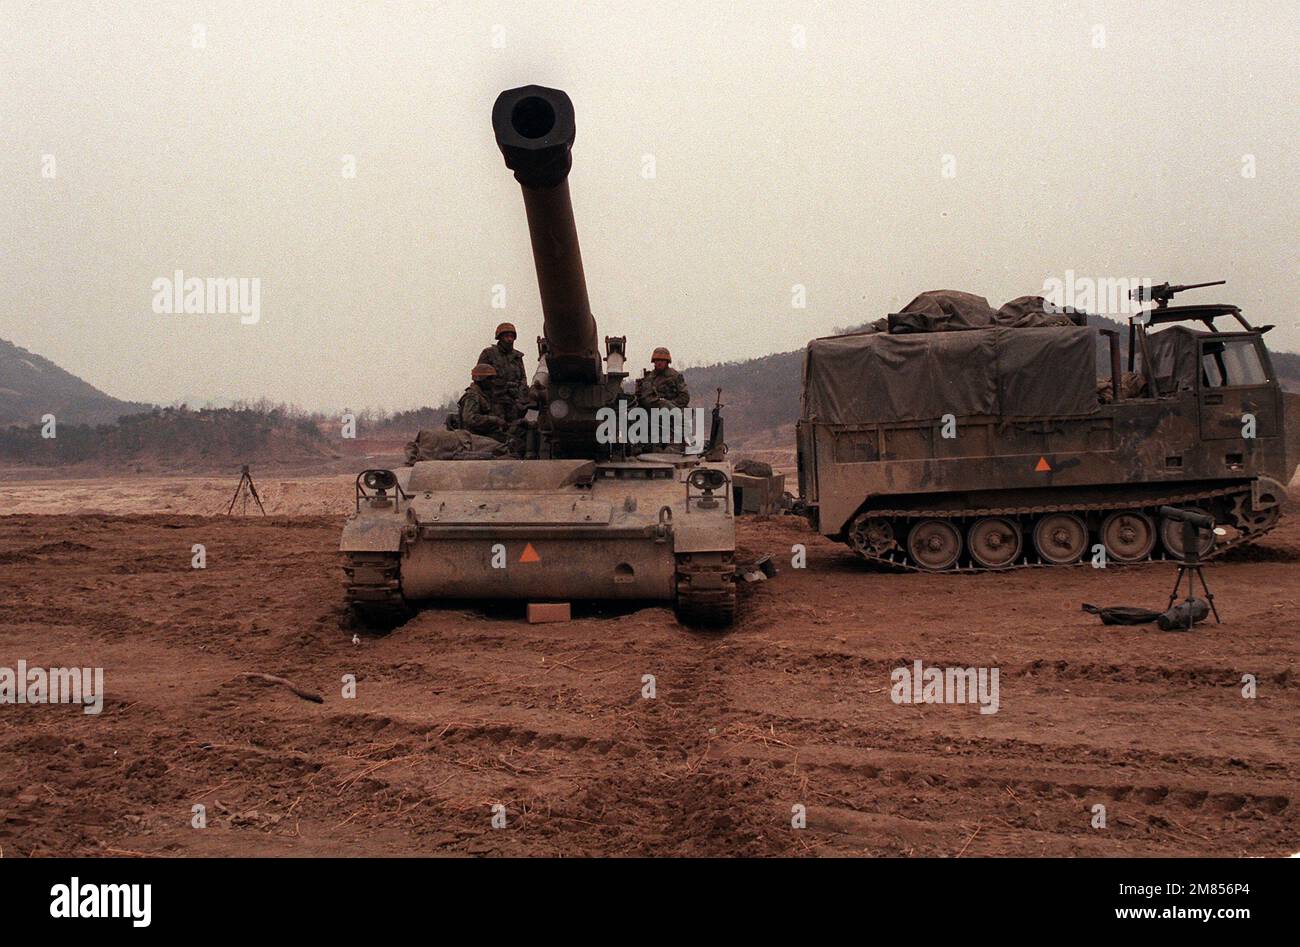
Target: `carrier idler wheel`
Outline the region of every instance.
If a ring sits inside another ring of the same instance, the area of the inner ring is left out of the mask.
[[[988,517],[977,520],[970,528],[968,535],[968,545],[972,558],[982,566],[992,569],[1004,568],[1014,563],[1021,553],[1022,545],[1021,529],[1014,521],[1000,517]]]
[[[1034,546],[1038,554],[1044,562],[1055,565],[1071,564],[1079,560],[1086,550],[1088,542],[1088,530],[1083,520],[1076,515],[1065,513],[1057,513],[1043,516],[1035,526],[1033,533]]]
[[[1151,517],[1138,511],[1121,511],[1109,515],[1102,524],[1101,537],[1108,557],[1118,562],[1129,563],[1143,560],[1150,554],[1156,539],[1155,523]]]
[[[1183,523],[1163,516],[1160,525],[1160,535],[1165,549],[1175,558],[1182,559],[1186,553],[1183,540]],[[1197,542],[1200,557],[1208,554],[1215,544],[1216,538],[1215,533],[1211,530],[1197,530]],[[1190,508],[1201,514],[1208,515],[1207,511],[1197,508]]]
[[[938,571],[950,568],[957,562],[962,550],[961,534],[952,523],[939,519],[925,519],[913,526],[908,537],[908,551],[914,563],[920,568],[932,571]]]

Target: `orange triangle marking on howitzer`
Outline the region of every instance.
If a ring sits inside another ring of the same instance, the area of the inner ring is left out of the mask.
[[[531,544],[527,543],[519,558],[519,562],[524,563],[538,562],[541,558]]]
[[[1051,472],[1052,469],[1050,465],[1042,455],[1040,458],[1035,468],[1035,472]]]

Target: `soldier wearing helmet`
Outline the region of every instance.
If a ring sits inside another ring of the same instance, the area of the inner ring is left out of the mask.
[[[496,344],[486,347],[479,356],[479,363],[491,365],[496,373],[492,397],[495,412],[501,415],[508,424],[517,421],[527,409],[528,389],[527,375],[522,354],[513,348],[518,334],[513,323],[503,322],[495,330]]]
[[[671,407],[684,408],[689,405],[690,395],[684,375],[671,368],[671,354],[666,347],[657,347],[652,354],[653,370],[645,374],[637,383],[637,401],[639,406],[646,409]]]
[[[472,382],[458,401],[459,428],[500,441],[505,442],[508,436],[508,423],[493,404],[492,391],[497,375],[496,367],[486,362],[479,362],[471,372]]]

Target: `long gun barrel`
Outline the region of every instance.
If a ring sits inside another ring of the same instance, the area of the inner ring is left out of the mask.
[[[1149,286],[1141,286],[1129,293],[1130,298],[1137,301],[1156,301],[1159,308],[1164,308],[1174,295],[1188,290],[1225,284],[1225,280],[1192,284],[1185,284],[1173,285],[1165,283]]]
[[[532,85],[501,92],[491,113],[494,132],[507,167],[513,171],[523,193],[544,318],[548,371],[553,382],[591,382],[600,378],[602,368],[595,320],[591,313],[567,179],[571,166],[571,148],[576,135],[572,102],[563,91]]]

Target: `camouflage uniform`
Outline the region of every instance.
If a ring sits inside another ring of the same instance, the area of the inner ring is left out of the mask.
[[[637,384],[637,401],[639,406],[647,409],[669,407],[685,408],[689,405],[690,395],[684,375],[669,367],[656,369],[641,378]]]
[[[468,387],[459,400],[458,405],[460,428],[471,433],[490,437],[503,443],[507,438],[507,424],[480,383],[476,382]]]
[[[479,356],[479,363],[491,364],[496,370],[497,374],[492,391],[492,401],[495,412],[499,414],[509,423],[522,417],[525,411],[528,397],[528,382],[522,354],[516,348],[508,352],[502,350],[498,343],[485,348]]]

